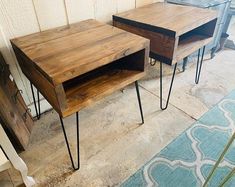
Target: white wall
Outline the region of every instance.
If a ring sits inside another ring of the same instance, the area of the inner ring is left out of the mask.
[[[103,22],[110,22],[113,14],[124,11],[155,2],[159,2],[164,0],[0,0],[0,50],[9,64],[11,71],[19,89],[23,90],[23,97],[29,106],[32,102],[32,97],[28,81],[22,73],[19,67],[9,42],[9,39],[49,29],[55,27],[67,24],[67,22],[72,23],[91,18],[94,18]],[[43,100],[42,105],[42,110],[46,110],[50,108],[49,104]]]

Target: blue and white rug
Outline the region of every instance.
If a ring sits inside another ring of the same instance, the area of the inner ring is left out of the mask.
[[[147,186],[172,187],[201,187],[205,181],[216,161],[220,155],[235,129],[235,90],[230,95],[225,98],[218,104],[204,115],[193,125],[179,136],[132,176],[127,181],[122,184],[122,187],[143,187]],[[221,163],[219,168],[210,181],[208,186],[213,187],[217,187],[228,173],[235,167],[235,144],[233,144]],[[235,175],[230,181],[226,183],[225,187],[235,187]]]

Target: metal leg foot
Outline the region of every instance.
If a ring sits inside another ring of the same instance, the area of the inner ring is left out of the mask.
[[[202,52],[201,60],[200,57],[201,50],[200,48],[198,52],[197,65],[196,70],[195,83],[198,84],[199,82],[201,71],[202,66],[203,62],[204,55],[205,51],[205,47],[204,45]]]
[[[215,57],[216,47],[212,49],[211,50],[211,59],[213,59]]]
[[[60,117],[61,124],[65,140],[69,155],[72,165],[72,166],[74,170],[79,170],[80,168],[80,159],[79,144],[79,115],[77,111],[76,116],[76,125],[77,141],[77,168],[75,165],[71,150],[68,140],[66,132],[63,121],[64,120]]]
[[[185,72],[187,65],[188,61],[188,57],[185,57],[183,60],[183,62],[182,71]]]
[[[151,57],[150,64],[151,66],[155,66],[157,61],[158,60],[156,60],[152,58]]]
[[[37,89],[37,100],[36,102],[35,95],[33,85],[34,84],[30,83],[32,93],[34,105],[36,113],[37,120],[38,119],[39,120],[41,116],[40,101],[39,92]]]
[[[170,85],[169,91],[168,94],[166,104],[164,108],[163,106],[163,87],[162,89],[163,84],[162,81],[163,83],[162,79],[163,77],[162,73],[163,75],[162,70],[163,72],[162,68],[163,70],[162,66],[162,62],[160,62],[160,107],[162,110],[166,110],[168,106],[171,93],[173,84],[176,71],[177,65],[177,63],[175,64],[173,73],[172,78]]]
[[[142,107],[140,96],[139,89],[138,81],[136,81],[135,84],[137,95],[139,106],[141,116],[142,122],[141,124],[144,124],[144,119]]]

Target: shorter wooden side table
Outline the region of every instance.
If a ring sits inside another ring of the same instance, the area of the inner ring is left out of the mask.
[[[61,123],[65,139],[72,165],[75,170],[79,169],[80,165],[79,158],[79,117],[78,112],[85,107],[106,96],[134,82],[136,87],[142,121],[144,124],[144,119],[141,104],[139,90],[137,81],[145,75],[145,66],[148,60],[149,48],[149,40],[144,38],[111,26],[99,22],[95,20],[87,20],[78,23],[18,38],[11,40],[12,45],[23,72],[30,81],[37,89],[48,101],[60,116]],[[74,114],[76,112],[78,161],[78,166],[76,167],[73,159],[68,141],[66,132],[64,127],[63,118]],[[41,105],[34,97],[35,108]],[[38,117],[40,117],[40,112],[38,108]]]
[[[162,110],[166,109],[168,105],[176,70],[177,64],[180,61],[184,59],[189,55],[198,50],[199,50],[198,57],[195,81],[197,85],[199,82],[200,75],[205,48],[205,45],[209,44],[213,40],[213,36],[217,20],[217,15],[215,11],[193,7],[189,7],[164,3],[155,3],[122,13],[113,16],[113,25],[119,28],[150,39],[150,57],[156,60],[160,61],[160,105]],[[166,103],[166,106],[163,107],[162,102],[162,63],[165,63],[169,65],[174,65],[174,70]],[[203,48],[201,56],[201,48]]]

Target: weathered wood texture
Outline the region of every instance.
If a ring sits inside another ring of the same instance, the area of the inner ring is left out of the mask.
[[[20,148],[18,149],[23,150],[27,147],[29,140],[30,134],[32,130],[33,126],[33,121],[31,116],[29,112],[27,112],[27,107],[22,97],[20,92],[17,87],[14,81],[9,78],[10,74],[9,68],[7,64],[5,62],[0,52],[0,71],[1,69],[0,78],[0,107],[1,105],[0,112],[0,120],[9,134],[9,136],[13,138],[12,141],[13,142],[15,147]]]
[[[216,12],[214,11],[197,8],[193,7],[189,7],[164,3],[154,3],[154,4],[143,6],[143,7],[121,13],[113,16],[113,25],[117,27],[150,39],[151,45],[151,56],[157,59],[169,64],[173,64],[181,60],[198,49],[212,41],[217,18]]]
[[[22,37],[11,40],[12,45],[23,72],[27,77],[38,89],[61,116],[65,117],[79,110],[93,102],[137,80],[143,76],[144,69],[149,51],[149,41],[146,39],[111,26],[104,24],[92,19],[73,24],[69,26],[62,27]]]

